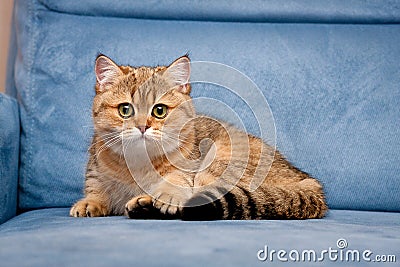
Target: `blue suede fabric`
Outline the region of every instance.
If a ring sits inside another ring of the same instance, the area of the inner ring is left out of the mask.
[[[17,31],[15,58],[15,87],[10,89],[10,94],[18,95],[21,103],[21,125],[20,208],[27,209],[45,207],[68,206],[82,196],[87,151],[92,133],[91,108],[95,78],[93,71],[94,59],[100,51],[121,64],[142,65],[168,64],[173,60],[189,51],[193,60],[214,61],[229,65],[242,72],[256,83],[269,103],[276,125],[277,146],[294,164],[322,181],[326,190],[328,203],[331,208],[373,210],[400,211],[400,170],[399,159],[400,77],[400,24],[365,24],[251,23],[205,21],[210,10],[210,20],[223,20],[224,14],[204,5],[198,12],[184,8],[176,19],[191,15],[194,21],[146,19],[151,18],[171,19],[162,15],[167,13],[151,9],[149,3],[149,18],[144,15],[145,3],[136,3],[125,9],[119,8],[119,3],[100,2],[84,1],[79,6],[70,1],[27,1],[17,0],[16,4],[15,25]],[[205,96],[221,100],[239,113],[246,129],[251,133],[259,134],[259,129],[250,110],[220,87],[196,84],[193,89],[193,97]],[[374,12],[374,3],[363,6],[357,1],[353,1],[354,11],[347,14],[366,22],[373,22],[368,15],[386,18],[398,17],[394,2],[384,5]],[[212,105],[197,106],[200,111],[230,121],[230,115],[214,110]],[[338,8],[314,12],[323,18],[328,14],[341,14],[344,6],[331,1],[331,5]],[[301,16],[305,8],[297,9],[294,3],[279,10]],[[246,17],[261,21],[258,17],[267,6],[258,13],[254,3]],[[232,21],[243,21],[231,13]],[[168,8],[166,4],[160,4],[160,8]],[[135,15],[136,9],[144,14]],[[214,4],[222,7],[227,4]]]
[[[354,0],[350,1],[332,0],[319,1],[299,0],[287,0],[283,3],[279,0],[271,0],[267,1],[257,0],[243,2],[239,0],[199,1],[182,0],[156,1],[143,1],[121,0],[117,1],[111,5],[108,0],[84,0],[78,6],[74,0],[59,1],[55,0],[40,0],[39,2],[47,9],[57,12],[75,15],[133,18],[165,20],[189,20],[212,21],[243,22],[272,22],[285,23],[289,22],[308,23],[400,23],[400,7],[398,1],[386,1],[383,5],[382,1],[370,1]]]
[[[325,1],[238,1],[160,1],[52,0],[15,0],[6,93],[14,98],[0,94],[0,266],[283,266],[397,266],[400,259],[400,164],[400,1],[329,0]],[[294,221],[224,221],[202,222],[131,220],[121,217],[89,218],[72,218],[68,216],[69,206],[82,196],[87,151],[93,131],[91,111],[95,80],[94,61],[98,53],[104,53],[120,64],[141,65],[164,65],[189,51],[192,61],[212,61],[228,65],[241,72],[254,83],[239,80],[233,75],[208,69],[209,74],[193,63],[192,78],[197,81],[211,77],[227,79],[240,95],[216,84],[194,83],[192,93],[198,111],[238,125],[255,135],[267,134],[262,138],[276,146],[295,165],[320,180],[324,185],[330,210],[325,219]],[[324,261],[282,262],[277,259],[262,261],[257,260],[257,252],[267,246],[270,250],[342,250],[370,250],[373,255],[395,255],[397,263],[331,260],[325,257]],[[216,101],[204,101],[205,97],[226,103],[226,108],[217,108]],[[348,247],[339,249],[336,242],[345,238]],[[23,213],[9,220],[16,213],[17,205]],[[261,93],[252,90],[255,83]]]
[[[193,61],[214,61],[232,66],[252,79],[267,99],[275,121],[278,148],[297,166],[322,181],[325,187],[330,208],[370,210],[400,211],[400,166],[398,162],[400,150],[399,134],[400,114],[400,24],[335,24],[335,16],[342,14],[366,23],[392,21],[399,16],[397,2],[380,3],[378,10],[372,2],[362,6],[361,1],[346,1],[351,9],[337,1],[329,1],[327,5],[318,3],[316,9],[300,8],[294,2],[278,9],[278,2],[271,2],[272,8],[267,5],[248,4],[244,9],[245,18],[239,18],[239,13],[234,8],[225,15],[222,11],[228,2],[210,5],[196,3],[201,9],[188,9],[189,2],[183,2],[179,14],[168,17],[172,9],[166,4],[155,5],[160,8],[153,9],[153,4],[99,1],[84,1],[77,6],[73,1],[17,0],[16,4],[15,25],[17,32],[15,66],[15,87],[9,89],[10,94],[18,95],[21,106],[21,123],[20,208],[27,209],[45,207],[68,206],[82,196],[87,151],[92,133],[91,108],[95,78],[93,71],[94,59],[100,51],[121,64],[142,65],[168,64],[173,60],[189,51]],[[192,95],[215,98],[224,102],[239,113],[246,129],[251,133],[260,134],[251,111],[222,88],[195,84]],[[286,14],[282,19],[289,16],[303,17],[306,10],[316,16],[333,18],[332,24],[311,23],[266,23],[262,16],[270,12],[280,19],[280,11]],[[230,115],[213,109],[213,105],[197,107],[210,115],[230,121]],[[252,20],[264,23],[239,23]],[[239,5],[239,1],[234,1],[232,7]],[[186,19],[192,17],[192,21],[169,19]],[[376,21],[373,17],[383,18]]]
[[[319,253],[330,248],[338,250],[337,240],[345,239],[348,245],[343,251],[354,250],[371,250],[373,260],[376,255],[395,255],[399,261],[400,235],[400,213],[331,210],[326,218],[322,220],[284,221],[230,221],[196,222],[140,220],[130,220],[123,217],[89,218],[78,219],[68,217],[68,209],[53,208],[28,212],[20,215],[0,226],[0,261],[8,266],[138,266],[280,266],[288,264],[292,266],[398,266],[398,263],[383,263],[359,261],[332,261],[327,257],[322,261],[280,262],[275,256],[274,260],[259,261],[256,253],[267,245],[269,250],[299,250],[313,250]]]
[[[16,215],[17,207],[17,197],[18,175],[19,151],[20,128],[19,111],[17,102],[13,99],[1,93],[0,94],[0,204],[0,224]]]

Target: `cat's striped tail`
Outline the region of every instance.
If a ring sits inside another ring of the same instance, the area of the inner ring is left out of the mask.
[[[182,220],[218,220],[223,219],[234,220],[257,219],[302,219],[319,218],[323,217],[327,210],[322,187],[316,179],[308,178],[290,185],[281,186],[272,185],[260,187],[251,193],[247,188],[237,185],[231,190],[227,192],[224,188],[215,188],[196,193],[193,197],[188,200],[182,211]]]

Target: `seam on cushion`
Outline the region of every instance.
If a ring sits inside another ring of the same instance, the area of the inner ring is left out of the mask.
[[[333,25],[399,25],[400,22],[396,21],[381,21],[377,20],[369,21],[364,21],[356,19],[352,20],[348,19],[326,20],[316,19],[288,19],[281,21],[277,19],[248,19],[244,20],[236,19],[237,20],[229,19],[201,19],[193,18],[195,19],[183,18],[153,17],[149,16],[148,17],[136,16],[124,16],[104,15],[100,15],[82,14],[71,12],[64,12],[52,9],[47,9],[47,11],[65,15],[77,16],[81,17],[104,18],[127,19],[145,20],[154,21],[168,21],[199,22],[222,23],[247,23],[252,24],[257,23],[280,24],[310,24]]]
[[[29,179],[28,176],[30,172],[26,170],[26,166],[29,166],[29,157],[30,159],[29,153],[30,149],[28,148],[29,140],[29,134],[25,134],[25,141],[24,146],[27,151],[23,157],[21,156],[20,177],[19,182],[22,189],[25,189]],[[27,79],[28,85],[24,86],[22,83],[22,87],[18,90],[26,90],[26,103],[21,102],[24,106],[25,111],[30,105],[31,100],[30,99],[31,92],[27,88],[31,83],[31,79],[30,70],[31,60],[30,49],[31,45],[30,42],[27,46],[28,50],[27,55]],[[27,6],[28,11],[29,23],[33,28],[32,21],[32,1],[28,1]],[[24,130],[26,132],[30,131],[31,124],[30,119],[27,112],[25,112],[28,118],[28,122]],[[30,28],[26,28],[24,24],[19,23],[18,27],[23,27],[30,30],[27,32],[28,38],[30,41],[31,30]],[[22,49],[22,45],[21,43],[24,38],[20,38],[18,43],[19,49]],[[25,68],[24,63],[22,58],[22,68]],[[24,162],[24,169],[21,170],[22,166],[22,162]],[[18,203],[18,207],[21,207],[22,203]],[[22,117],[20,117],[21,123],[22,125]],[[18,13],[15,17],[19,17]],[[20,149],[22,151],[22,143]],[[16,3],[16,7],[17,5],[20,3]],[[18,196],[20,193],[18,191]]]
[[[32,115],[36,109],[36,105],[33,99],[35,88],[35,79],[33,74],[32,76],[32,70],[34,63],[34,59],[35,55],[37,38],[35,32],[37,28],[37,18],[36,20],[37,13],[35,7],[35,0],[30,2],[29,0],[28,7],[30,30],[28,33],[28,37],[31,41],[28,45],[27,62],[28,60],[28,78],[27,80],[29,84],[26,87],[26,91],[28,103],[27,104],[29,108],[27,114],[29,125],[27,126],[27,130],[25,138],[25,144],[27,148],[25,160],[25,166],[23,176],[25,177],[24,182],[24,187],[29,186],[30,182],[32,179],[32,158],[33,152],[32,141],[32,137],[34,125],[34,119]],[[24,205],[26,206],[26,202]]]

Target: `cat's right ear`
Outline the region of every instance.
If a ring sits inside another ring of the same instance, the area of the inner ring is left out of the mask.
[[[104,55],[100,55],[96,58],[95,67],[95,71],[97,83],[96,89],[99,93],[100,92],[104,91],[108,86],[113,85],[119,76],[123,74],[121,70],[116,63],[115,63],[109,58]]]
[[[173,84],[178,91],[184,94],[190,94],[190,86],[189,82],[190,76],[190,60],[188,56],[189,55],[186,55],[181,57],[176,60],[169,66],[167,68],[163,75]]]

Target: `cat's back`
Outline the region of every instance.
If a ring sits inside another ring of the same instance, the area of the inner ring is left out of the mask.
[[[193,120],[195,128],[196,136],[199,141],[209,138],[215,141],[220,138],[227,137],[227,127],[232,128],[232,127],[221,122],[216,119],[207,116],[201,115],[197,115]]]
[[[212,141],[229,146],[236,145],[240,143],[247,143],[250,145],[261,142],[259,138],[252,136],[232,125],[214,118],[202,115],[198,115],[194,120],[195,130],[198,143],[204,140],[211,139]]]
[[[247,162],[251,165],[258,166],[261,154],[265,154],[270,160],[274,155],[274,149],[263,142],[261,138],[256,137],[243,131],[232,125],[214,118],[208,117],[209,116],[198,115],[194,120],[197,144],[200,144],[206,140],[212,140],[217,147],[217,155],[221,156],[226,159],[241,159],[240,161]]]

